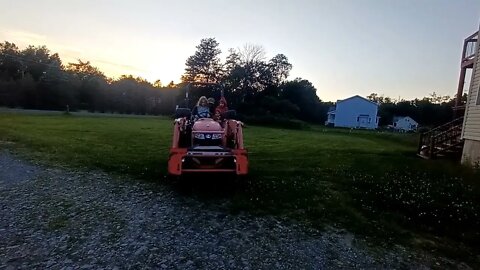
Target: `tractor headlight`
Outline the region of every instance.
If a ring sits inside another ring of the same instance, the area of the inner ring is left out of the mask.
[[[221,139],[222,138],[222,134],[213,134],[212,137],[212,139]]]
[[[215,134],[207,133],[196,133],[195,135],[194,133],[194,138],[197,139],[204,139],[211,140],[209,139],[215,140],[220,139],[222,138],[222,134],[213,133]]]
[[[199,139],[205,139],[205,135],[201,133],[196,133],[194,136],[194,138]]]

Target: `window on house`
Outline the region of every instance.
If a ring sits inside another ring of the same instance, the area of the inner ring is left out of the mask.
[[[477,98],[476,105],[480,105],[480,85],[479,88],[477,92]],[[468,98],[467,100],[467,106],[468,104]]]

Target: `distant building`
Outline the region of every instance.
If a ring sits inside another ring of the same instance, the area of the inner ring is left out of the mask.
[[[391,126],[394,129],[398,131],[402,131],[407,132],[412,131],[416,131],[418,127],[418,123],[415,120],[408,116],[403,116],[401,117],[395,117],[393,118],[393,122]]]
[[[327,113],[327,119],[325,123],[325,125],[329,126],[333,126],[334,124],[335,118],[335,114],[336,106],[330,106]]]
[[[357,128],[374,129],[378,128],[379,117],[377,116],[378,110],[378,104],[360,96],[357,95],[343,100],[338,100],[335,106],[330,107],[327,113],[327,121],[324,123],[329,126],[340,127]]]

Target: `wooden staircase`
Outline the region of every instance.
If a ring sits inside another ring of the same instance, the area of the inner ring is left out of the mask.
[[[445,157],[460,158],[462,153],[464,143],[461,137],[463,122],[463,116],[452,121],[426,132],[420,134],[420,139],[417,151],[417,155],[423,158],[430,159],[441,157]]]

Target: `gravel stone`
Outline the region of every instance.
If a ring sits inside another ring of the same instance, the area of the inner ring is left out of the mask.
[[[456,268],[457,263],[444,258],[439,258],[429,254],[416,254],[401,247],[379,248],[370,248],[368,243],[343,230],[333,228],[321,231],[301,226],[278,217],[267,216],[261,217],[244,214],[230,214],[224,205],[228,200],[210,203],[180,194],[166,184],[150,183],[109,175],[104,172],[56,168],[35,164],[18,158],[10,152],[0,149],[0,269],[132,269],[200,269],[387,269],[426,269],[440,267],[433,262],[438,262],[441,268]],[[469,269],[468,265],[461,263],[462,269]]]

